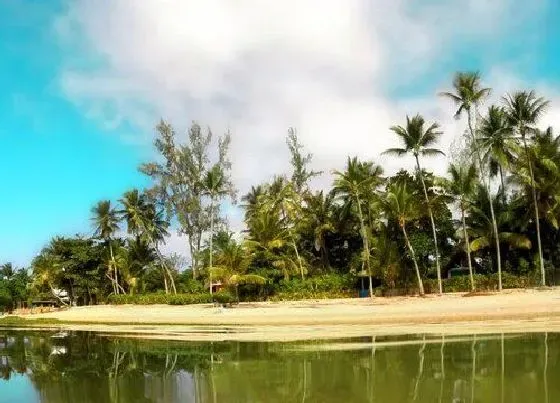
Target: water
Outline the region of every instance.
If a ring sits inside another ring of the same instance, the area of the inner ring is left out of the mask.
[[[193,343],[111,338],[90,333],[55,334],[47,332],[12,331],[0,329],[0,403],[56,402],[166,402],[322,402],[447,402],[560,402],[560,334],[542,334],[445,337],[431,336],[363,338],[329,342],[281,343]]]

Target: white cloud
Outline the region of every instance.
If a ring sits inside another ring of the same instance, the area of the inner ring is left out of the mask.
[[[385,94],[390,84],[414,80],[436,66],[438,58],[459,42],[466,41],[475,49],[490,33],[496,38],[542,10],[542,0],[529,5],[510,0],[453,2],[437,1],[421,5],[413,1],[319,0],[254,1],[186,0],[115,0],[108,2],[93,0],[76,0],[55,24],[65,48],[74,50],[74,58],[68,59],[60,76],[62,89],[84,112],[108,128],[118,131],[127,125],[147,134],[161,115],[184,127],[193,119],[211,126],[216,133],[229,127],[233,133],[232,153],[234,178],[241,191],[287,168],[288,156],[284,141],[288,126],[297,126],[301,140],[315,156],[315,168],[328,172],[343,165],[348,154],[374,159],[393,171],[402,166],[410,166],[410,162],[379,156],[380,152],[395,144],[388,128],[391,124],[404,122],[405,114],[424,113],[429,120],[438,119],[445,131],[442,148],[447,149],[462,127],[452,119],[452,106],[436,96],[438,87],[430,94],[418,94],[416,98],[390,99]],[[442,173],[447,161],[431,160],[428,165]]]

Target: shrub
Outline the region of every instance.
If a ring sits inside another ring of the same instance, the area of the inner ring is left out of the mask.
[[[184,294],[175,294],[151,293],[150,294],[146,294],[126,295],[128,294],[113,295],[109,296],[108,301],[109,304],[121,305],[126,304],[151,305],[154,304],[183,305],[208,303],[212,302],[212,296],[208,293]]]
[[[236,302],[236,298],[229,292],[225,290],[222,290],[215,293],[214,293],[212,297],[214,302],[216,302],[220,304],[231,304],[234,302]]]
[[[281,280],[279,284],[273,290],[274,294],[269,299],[273,301],[286,301],[291,300],[314,299],[345,298],[356,297],[356,291],[354,288],[355,282],[355,278],[350,275],[327,274],[327,275],[318,276],[305,279],[294,278],[289,280]]]

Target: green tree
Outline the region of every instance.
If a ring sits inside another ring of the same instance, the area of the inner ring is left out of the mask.
[[[415,251],[410,241],[406,227],[406,223],[419,217],[419,207],[416,200],[417,196],[414,192],[408,191],[406,182],[399,182],[388,185],[387,191],[385,195],[382,199],[382,205],[384,210],[387,215],[388,219],[396,220],[402,232],[407,247],[414,265],[419,289],[419,294],[424,296],[424,288],[416,256]]]
[[[448,189],[451,195],[457,200],[461,214],[461,220],[464,242],[467,255],[468,264],[471,287],[471,291],[475,291],[475,287],[471,256],[471,250],[466,221],[466,213],[470,206],[472,197],[476,189],[478,177],[475,166],[472,164],[468,166],[459,166],[451,164],[448,170],[450,177],[448,184]]]
[[[203,236],[209,230],[210,224],[209,210],[206,203],[207,199],[204,183],[205,177],[214,165],[218,165],[222,171],[233,199],[234,191],[228,173],[231,168],[231,164],[228,158],[228,151],[231,138],[229,132],[218,138],[216,152],[213,152],[212,131],[203,131],[198,123],[193,123],[188,131],[186,142],[177,141],[177,134],[170,124],[161,120],[157,127],[158,136],[153,144],[163,160],[142,164],[139,170],[154,180],[154,185],[149,191],[149,195],[165,206],[168,220],[175,217],[179,223],[181,232],[187,236],[192,264],[191,269],[195,279],[199,269]],[[212,163],[212,155],[217,156]]]
[[[231,240],[220,249],[216,259],[216,266],[210,268],[213,277],[221,280],[226,286],[234,288],[239,302],[239,285],[250,284],[263,285],[268,281],[265,277],[247,272],[252,261],[251,250],[242,244],[238,244],[235,240]]]
[[[119,228],[119,222],[118,211],[112,207],[110,200],[101,200],[92,209],[92,221],[95,229],[93,235],[104,240],[109,247],[110,255],[110,259],[108,265],[108,275],[113,284],[113,289],[115,294],[124,293],[123,287],[119,284],[118,275],[118,269],[115,263],[112,244],[112,239],[114,235]]]
[[[452,100],[458,107],[455,116],[459,120],[465,111],[467,115],[468,133],[470,137],[471,146],[477,159],[479,172],[482,178],[485,171],[482,153],[478,147],[477,114],[477,109],[488,96],[491,90],[481,86],[480,77],[479,72],[457,72],[454,77],[453,82],[453,87],[455,92],[442,92],[441,95]],[[490,203],[490,212],[496,251],[496,259],[498,271],[499,292],[502,290],[502,271],[500,247],[500,242],[498,234],[498,226],[493,204]],[[485,187],[490,195],[490,180],[487,181],[482,179]]]
[[[362,162],[355,157],[347,159],[346,171],[334,171],[335,178],[333,189],[333,193],[341,199],[344,203],[357,209],[363,246],[363,262],[365,263],[369,279],[369,289],[370,297],[373,298],[372,274],[370,258],[370,231],[366,226],[362,206],[367,200],[373,196],[376,188],[382,181],[382,167],[370,163]]]
[[[439,129],[439,125],[434,123],[425,129],[425,119],[420,115],[416,115],[411,119],[407,116],[406,126],[394,126],[390,129],[396,134],[403,144],[403,148],[389,148],[385,153],[401,156],[409,153],[413,155],[415,159],[417,174],[421,181],[426,205],[431,222],[438,282],[439,294],[443,292],[442,285],[440,259],[438,247],[437,232],[431,205],[419,158],[421,156],[445,155],[442,151],[433,147],[442,133]]]
[[[537,192],[533,170],[533,163],[530,154],[527,139],[528,136],[533,135],[537,132],[536,124],[547,108],[549,103],[543,97],[538,97],[534,91],[520,91],[513,94],[508,94],[503,98],[506,106],[506,113],[507,121],[521,139],[525,152],[526,160],[531,182],[531,191],[533,200],[537,238],[537,242],[542,286],[546,285],[545,273],[541,238],[539,212],[537,201]]]
[[[491,175],[499,175],[502,195],[504,200],[506,196],[506,188],[504,178],[504,169],[509,168],[515,157],[515,148],[513,132],[507,121],[503,108],[493,105],[488,108],[487,114],[481,118],[478,130],[478,146],[481,151],[483,160],[488,166]]]
[[[224,175],[220,165],[214,165],[206,174],[203,185],[206,194],[210,199],[209,213],[210,221],[209,250],[209,286],[210,292],[212,295],[212,279],[213,257],[213,244],[215,208],[217,203],[222,198],[228,194],[228,182]]]

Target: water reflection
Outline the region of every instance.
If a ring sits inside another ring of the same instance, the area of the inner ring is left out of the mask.
[[[35,401],[28,392],[18,401],[67,402],[213,402],[462,402],[560,402],[560,385],[549,380],[559,377],[560,337],[556,334],[537,334],[511,337],[506,335],[455,337],[422,335],[402,345],[386,344],[396,338],[376,337],[350,341],[363,343],[363,349],[326,350],[320,342],[307,343],[304,350],[291,343],[188,343],[115,339],[88,333],[53,334],[44,332],[24,332],[0,330],[0,403],[10,388],[13,396],[16,379],[23,377],[29,380],[23,386],[36,390]]]

